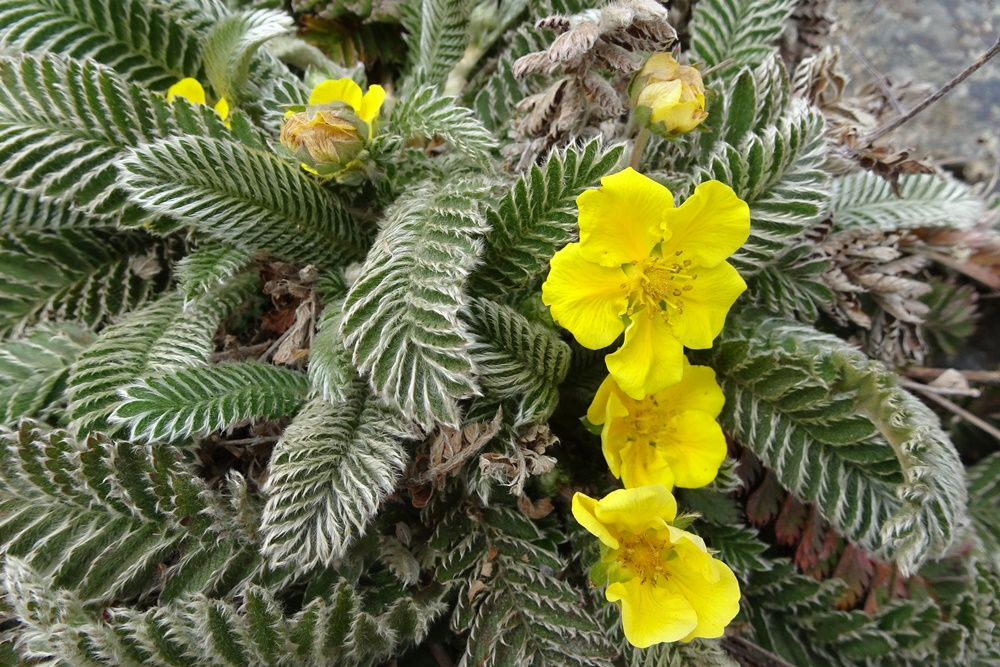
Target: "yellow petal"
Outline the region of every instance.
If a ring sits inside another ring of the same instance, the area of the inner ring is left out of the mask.
[[[577,199],[579,218],[581,252],[587,260],[609,267],[638,262],[648,257],[654,246],[662,240],[662,223],[665,210],[673,209],[673,196],[667,188],[630,168],[603,178],[601,188],[583,192]]]
[[[615,386],[609,394],[605,408],[605,422],[601,433],[602,443],[602,450],[610,470],[616,478],[621,476],[622,450],[628,446],[631,430],[623,418],[628,416],[630,410],[622,403],[622,396]],[[607,379],[602,387],[609,385]],[[631,399],[624,397],[626,401]]]
[[[607,546],[613,549],[619,548],[620,544],[617,539],[608,528],[596,516],[596,508],[599,501],[577,491],[572,498],[572,512],[575,519],[587,530]]]
[[[362,92],[358,84],[349,78],[343,78],[336,80],[328,79],[316,85],[311,92],[308,105],[315,105],[330,104],[334,102],[344,102],[357,112],[361,105],[362,99]]]
[[[620,477],[624,486],[628,488],[634,488],[651,485],[660,485],[671,490],[676,483],[674,473],[668,460],[660,449],[652,446],[648,443],[643,441],[633,441],[621,451]]]
[[[720,561],[701,551],[693,545],[682,543],[674,547],[679,556],[667,562],[668,574],[665,587],[672,589],[689,602],[697,614],[697,624],[682,640],[687,641],[698,637],[713,638],[722,636],[726,627],[739,612],[740,589],[735,576],[730,568]],[[711,576],[705,577],[706,568],[711,572]]]
[[[227,121],[229,116],[230,108],[227,101],[224,97],[219,99],[219,100],[214,107],[214,109],[219,115],[223,121]]]
[[[694,130],[708,115],[704,110],[704,103],[696,99],[662,106],[655,108],[650,117],[650,123],[661,123],[670,131],[676,133],[685,133]]]
[[[691,365],[684,357],[683,362],[683,375],[680,382],[665,389],[655,395],[656,402],[675,413],[693,410],[704,412],[714,419],[720,414],[726,398],[716,380],[716,375],[713,369],[705,366]]]
[[[684,292],[683,303],[683,313],[671,318],[670,323],[673,334],[684,346],[694,349],[706,349],[711,347],[714,340],[721,331],[729,310],[734,302],[746,289],[746,284],[738,272],[727,261],[712,268],[699,267],[694,271],[698,277],[688,283],[693,287],[690,291]]]
[[[693,411],[684,411],[671,420],[672,434],[664,441],[658,443],[657,451],[661,453],[673,473],[675,484],[683,488],[700,488],[710,483],[717,477],[719,468],[727,453],[727,446],[724,434],[715,419],[705,412]]]
[[[650,317],[645,310],[635,312],[626,331],[624,343],[616,352],[606,357],[607,368],[623,392],[634,400],[640,400],[679,381],[682,377],[683,347],[671,331],[670,327],[657,315]]]
[[[606,591],[606,598],[621,605],[623,628],[627,641],[639,648],[645,648],[657,643],[678,641],[691,634],[698,626],[698,615],[690,601],[670,588],[654,585],[651,579],[644,581],[637,577],[628,581],[610,584]]]
[[[624,330],[622,315],[627,311],[628,297],[628,287],[625,275],[620,268],[606,268],[584,260],[580,255],[578,243],[571,243],[556,253],[550,261],[551,270],[542,288],[542,302],[551,308],[551,314],[555,321],[572,333],[580,344],[590,349],[599,349],[610,345]]]
[[[611,375],[607,376],[598,389],[592,402],[587,411],[587,418],[593,425],[600,425],[605,423],[608,400],[613,392],[617,387]]]
[[[730,187],[718,181],[707,181],[697,186],[694,193],[680,206],[665,212],[664,225],[666,240],[663,245],[663,256],[671,256],[682,250],[683,258],[705,267],[716,266],[735,252],[748,239],[750,226],[749,208]]]
[[[637,98],[636,105],[648,107],[652,110],[651,120],[658,121],[657,114],[667,105],[675,105],[681,101],[683,83],[677,79],[673,80],[650,83],[643,87]]]
[[[378,116],[386,96],[385,90],[380,85],[372,85],[364,95],[357,111],[358,116],[371,127],[376,117]]]
[[[196,104],[206,105],[206,96],[204,88],[197,79],[188,77],[182,79],[170,87],[167,94],[168,101],[173,101],[177,96]]]
[[[658,484],[630,489],[621,489],[611,492],[597,503],[594,513],[595,518],[603,525],[607,526],[613,531],[628,531],[636,535],[640,535],[650,528],[661,528],[676,517],[677,507],[676,501],[668,489]]]

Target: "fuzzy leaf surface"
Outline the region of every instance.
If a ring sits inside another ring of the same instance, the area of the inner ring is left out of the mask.
[[[493,135],[473,114],[470,110],[456,104],[455,98],[442,96],[434,86],[423,86],[401,99],[393,110],[390,122],[391,131],[406,140],[418,135],[427,138],[440,137],[461,153],[482,166],[487,166],[492,162],[491,151],[498,145]]]
[[[12,558],[5,569],[3,581],[14,609],[23,622],[24,651],[31,657],[55,659],[74,667],[119,667],[126,665],[157,667],[327,667],[338,664],[374,667],[425,638],[432,624],[446,609],[441,587],[411,593],[386,586],[364,590],[339,577],[322,596],[309,600],[301,609],[287,612],[287,601],[279,600],[268,587],[252,584],[242,589],[239,600],[193,593],[147,608],[108,606],[101,610],[102,619],[71,592],[60,589],[20,558]]]
[[[473,290],[484,293],[495,293],[523,287],[544,273],[552,256],[560,247],[573,240],[576,230],[575,199],[584,189],[593,185],[617,166],[625,149],[621,146],[607,147],[595,139],[580,147],[572,147],[552,153],[545,165],[533,167],[517,181],[487,213],[489,227],[482,262],[472,278]]]
[[[3,50],[51,53],[64,57],[95,61],[113,69],[127,79],[156,90],[163,90],[185,76],[197,76],[201,66],[201,44],[204,32],[214,18],[195,4],[174,0],[151,2],[144,0],[126,0],[119,2],[104,0],[1,0],[0,5],[0,23],[4,28],[0,36],[0,46]]]
[[[21,332],[36,323],[56,320],[77,323],[96,328],[141,306],[166,288],[171,280],[170,263],[179,249],[176,244],[139,232],[115,233],[109,230],[65,229],[54,233],[26,231],[0,238],[0,337]]]
[[[191,592],[225,592],[251,575],[258,557],[241,536],[235,518],[176,449],[163,445],[151,448],[94,437],[79,443],[64,431],[44,431],[26,420],[17,431],[0,431],[0,542],[7,557],[18,557],[49,578],[58,586],[75,591],[83,601],[106,603],[146,592],[163,565],[163,595]],[[214,565],[207,571],[191,567],[208,559]]]
[[[91,332],[80,326],[66,323],[39,326],[19,339],[0,343],[0,424],[11,425],[23,418],[45,416],[65,400],[65,391],[69,367],[76,357],[95,338]]]
[[[617,652],[585,603],[582,593],[552,574],[563,566],[556,545],[565,539],[555,529],[541,527],[513,508],[497,506],[482,509],[482,516],[471,522],[461,507],[450,512],[438,525],[430,544],[442,554],[437,576],[439,581],[454,581],[460,585],[459,601],[451,620],[452,630],[469,630],[466,650],[459,663],[460,667],[484,666],[509,667],[554,665],[581,667],[610,667]],[[490,563],[488,577],[482,575],[485,563]],[[484,589],[476,581],[487,584]]]
[[[284,161],[272,153],[231,141],[184,137],[178,137],[138,147],[121,161],[122,181],[132,200],[151,212],[171,217],[223,243],[234,244],[249,251],[266,251],[303,262],[326,266],[341,264],[364,255],[365,239],[339,200],[298,166]]]
[[[172,104],[163,97],[126,81],[114,71],[90,61],[60,60],[53,56],[0,58],[0,181],[29,193],[61,200],[90,215],[115,215],[122,223],[131,225],[145,223],[150,216],[128,200],[118,183],[117,161],[126,148],[173,133],[183,132],[203,136],[225,136],[230,133],[214,110],[182,101]]]
[[[292,415],[301,408],[310,389],[306,376],[280,367],[252,362],[235,362],[224,364],[177,369],[171,372],[146,377],[120,391],[121,400],[110,417],[111,422],[127,424],[133,439],[153,441],[182,439],[192,434],[205,435],[245,421],[270,420]]]
[[[696,172],[695,183],[714,178],[730,186],[750,207],[751,223],[749,240],[728,260],[745,276],[753,275],[787,251],[790,240],[816,225],[827,214],[830,199],[829,178],[823,167],[827,153],[824,119],[820,113],[799,99],[793,99],[788,112],[776,125],[769,125],[761,131],[745,134],[737,147],[725,142],[719,142],[705,167]]]
[[[99,430],[111,432],[118,428],[107,420],[120,401],[119,390],[148,374],[162,374],[177,368],[205,366],[214,348],[212,341],[220,322],[259,289],[258,278],[244,274],[186,303],[182,295],[175,292],[132,312],[120,321],[104,329],[94,344],[81,354],[71,369],[69,381],[69,404],[68,411],[73,429],[84,434]]]
[[[479,370],[479,384],[490,397],[515,400],[519,403],[518,418],[526,421],[545,421],[556,408],[559,396],[558,387],[569,371],[570,349],[557,332],[532,322],[511,308],[485,299],[472,299],[469,305],[466,318],[476,341],[472,348],[473,361]]]
[[[702,0],[695,6],[690,23],[691,43],[691,62],[704,62],[706,67],[723,66],[712,75],[720,78],[726,73],[744,66],[755,67],[773,52],[775,44],[783,31],[787,20],[796,6],[796,0]]]
[[[899,177],[899,194],[894,194],[890,182],[870,172],[862,171],[833,180],[831,211],[835,227],[875,226],[886,231],[915,228],[944,226],[962,229],[970,228],[982,221],[986,213],[985,204],[981,198],[974,194],[969,186],[953,178],[929,174],[904,174]]]
[[[262,520],[263,553],[277,568],[286,563],[301,568],[332,565],[356,539],[362,536],[384,500],[393,490],[409,457],[403,441],[410,434],[399,418],[379,404],[364,384],[355,381],[352,394],[345,401],[332,404],[319,397],[312,399],[286,429],[272,455],[268,480],[264,489],[268,497]]]
[[[703,356],[716,370],[727,399],[719,423],[774,470],[782,485],[800,499],[813,502],[838,533],[877,557],[894,560],[903,573],[912,573],[926,559],[946,553],[967,517],[964,471],[957,454],[933,413],[918,400],[898,387],[895,375],[834,336],[756,310],[730,320],[712,351]]]
[[[238,102],[243,98],[252,59],[256,52],[265,42],[288,33],[293,23],[291,18],[283,12],[272,10],[252,10],[230,16],[217,23],[205,39],[204,46],[204,65],[207,76],[219,97],[224,97],[231,103]]]
[[[459,400],[478,393],[473,362],[468,348],[473,339],[458,314],[466,300],[462,287],[477,259],[480,240],[486,229],[481,203],[489,189],[474,182],[452,181],[445,190],[430,182],[417,186],[388,209],[379,234],[356,282],[346,297],[341,331],[358,369],[369,378],[374,391],[407,418],[429,428],[435,421],[457,427],[459,422]]]

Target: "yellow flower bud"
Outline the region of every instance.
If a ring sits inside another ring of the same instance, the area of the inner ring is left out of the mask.
[[[709,115],[705,112],[705,88],[699,71],[693,67],[679,65],[669,53],[656,53],[649,58],[638,73],[630,86],[630,94],[639,120],[652,131],[663,136],[669,136],[692,131]]]
[[[333,174],[346,168],[363,151],[370,128],[350,107],[342,106],[309,107],[306,111],[292,114],[286,117],[280,136],[281,144],[294,154],[306,168],[322,175]]]

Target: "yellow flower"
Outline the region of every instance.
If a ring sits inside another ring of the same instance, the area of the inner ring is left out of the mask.
[[[550,274],[542,287],[542,299],[557,322],[570,331],[582,346],[595,350],[610,345],[625,330],[624,345],[605,359],[610,373],[625,394],[638,401],[681,380],[683,348],[708,349],[721,330],[729,309],[747,286],[737,271],[725,261],[749,236],[749,208],[729,187],[717,181],[703,182],[681,206],[675,208],[672,193],[665,187],[629,168],[603,179],[601,188],[584,192],[578,197],[580,242],[567,245],[552,257]]]
[[[362,94],[360,86],[349,78],[342,78],[338,80],[326,80],[316,85],[311,92],[308,104],[312,106],[332,105],[338,106],[346,105],[367,125],[367,138],[371,138],[374,134],[373,130],[374,124],[384,102],[386,94],[383,88],[377,85],[371,85],[366,93]]]
[[[685,358],[680,382],[642,400],[634,400],[623,393],[610,375],[600,387],[586,415],[591,423],[604,426],[601,434],[604,454],[611,472],[621,479],[626,488],[660,484],[667,487],[699,488],[714,480],[727,451],[725,436],[716,420],[724,404],[724,396],[711,368],[690,365]]]
[[[325,80],[313,88],[305,111],[287,112],[280,136],[281,144],[301,161],[303,168],[312,173],[342,177],[359,164],[366,143],[374,134],[374,124],[385,98],[385,90],[374,84],[363,96],[359,85],[347,77],[337,80]]]
[[[204,88],[196,79],[188,77],[182,79],[173,85],[168,90],[168,101],[172,102],[177,96],[196,104],[207,106],[206,95]],[[213,108],[225,123],[229,126],[228,118],[230,110],[228,102],[225,98],[220,98]]]
[[[696,128],[708,115],[705,111],[705,88],[699,71],[693,67],[679,65],[669,53],[658,53],[652,55],[637,74],[630,87],[630,91],[639,119],[654,132],[666,136],[688,132]]]
[[[711,555],[700,537],[670,524],[676,517],[676,501],[664,486],[655,485],[614,491],[599,501],[580,493],[573,495],[572,511],[578,522],[601,541],[602,559],[591,573],[596,586],[607,582],[606,599],[620,604],[625,638],[636,647],[644,648],[660,642],[687,641],[699,637],[712,638],[721,636],[726,626],[738,613],[740,594],[738,582],[729,567]]]

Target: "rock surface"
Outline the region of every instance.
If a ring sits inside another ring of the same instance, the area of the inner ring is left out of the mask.
[[[839,23],[832,40],[842,49],[842,61],[849,69],[854,85],[859,88],[873,79],[872,68],[893,85],[910,82],[918,88],[898,101],[902,110],[909,109],[964,69],[990,48],[1000,35],[1000,3],[996,0],[844,0],[830,3]],[[940,100],[896,131],[894,143],[901,148],[911,148],[915,157],[930,155],[944,163],[995,166],[995,158],[1000,149],[1000,59],[999,55]],[[974,174],[966,174],[972,180],[981,180]]]

